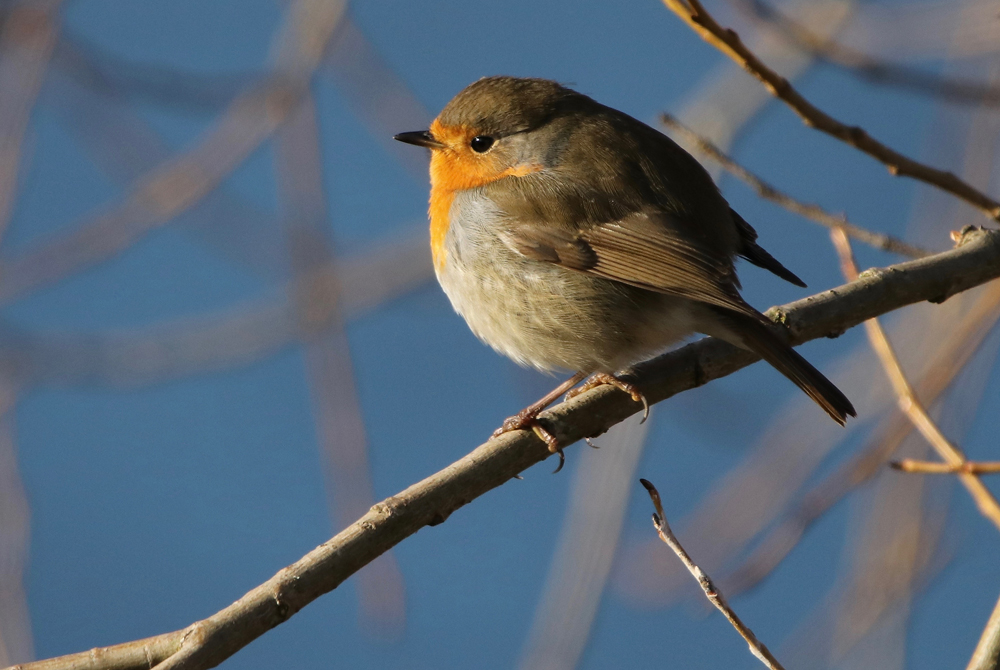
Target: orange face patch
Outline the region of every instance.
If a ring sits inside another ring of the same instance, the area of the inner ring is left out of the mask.
[[[435,266],[440,270],[445,260],[444,242],[449,226],[449,213],[456,192],[478,187],[511,176],[524,176],[541,170],[543,166],[536,164],[524,164],[504,167],[501,155],[490,152],[481,154],[473,151],[470,146],[471,139],[478,134],[474,129],[464,126],[447,127],[435,119],[429,130],[434,138],[447,146],[432,151],[430,170],[431,188],[429,212],[431,245]]]

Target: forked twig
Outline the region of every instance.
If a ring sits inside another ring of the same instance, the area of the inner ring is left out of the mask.
[[[851,237],[878,249],[914,258],[918,258],[930,255],[929,251],[889,235],[872,231],[848,222],[846,217],[832,214],[817,205],[802,202],[782,192],[753,173],[727,155],[707,138],[699,134],[682,123],[675,117],[664,112],[660,117],[662,123],[673,131],[681,134],[700,152],[706,155],[727,171],[746,183],[762,198],[771,201],[792,212],[830,229],[840,228]]]
[[[873,434],[853,458],[804,493],[771,528],[753,550],[729,575],[722,578],[730,594],[740,593],[754,587],[775,569],[796,546],[811,525],[851,492],[877,474],[913,429],[913,425],[905,415],[894,413],[885,417]],[[916,389],[930,404],[949,388],[952,382],[974,356],[1000,317],[1000,287],[993,286],[976,298],[975,302],[962,316],[933,355],[932,361],[916,384]]]
[[[959,447],[947,439],[916,396],[884,331],[875,317],[864,322],[866,333],[873,349],[880,360],[892,386],[898,397],[898,406],[935,450],[948,465],[962,467],[966,462],[965,455]],[[1000,529],[1000,504],[976,474],[968,473],[958,473],[959,478],[974,500],[981,513]],[[842,230],[834,229],[830,234],[840,259],[843,274],[849,282],[859,277],[848,237]]]
[[[725,617],[747,643],[751,652],[770,670],[783,670],[782,666],[763,643],[759,641],[753,632],[739,617],[726,601],[723,595],[705,572],[694,562],[674,535],[666,519],[659,494],[654,485],[647,480],[640,478],[640,483],[645,487],[654,505],[656,511],[652,516],[653,523],[662,541],[670,547],[697,581],[708,599]]]
[[[834,137],[886,164],[891,174],[907,176],[935,186],[961,199],[982,211],[993,219],[1000,219],[1000,203],[949,172],[937,169],[909,158],[872,138],[864,129],[842,123],[814,105],[801,95],[786,79],[770,68],[745,46],[734,30],[721,27],[701,4],[700,0],[663,0],[666,6],[676,14],[706,41],[718,49],[763,83],[771,93],[792,108],[806,124]]]

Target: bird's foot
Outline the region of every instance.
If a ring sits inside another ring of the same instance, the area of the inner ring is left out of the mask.
[[[596,373],[589,378],[579,387],[571,390],[567,392],[565,398],[568,400],[576,396],[602,385],[610,385],[623,391],[629,394],[634,401],[643,405],[643,415],[642,422],[645,422],[649,415],[649,405],[647,400],[644,395],[640,392],[636,386],[628,382],[624,381],[613,375],[605,373]]]
[[[492,437],[497,437],[505,433],[516,430],[531,430],[547,445],[550,452],[559,455],[559,464],[553,473],[557,473],[563,468],[565,461],[565,456],[557,438],[544,427],[538,419],[541,408],[530,407],[523,410],[517,414],[506,419],[501,426],[493,433]]]

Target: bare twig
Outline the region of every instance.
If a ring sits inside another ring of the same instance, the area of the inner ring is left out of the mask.
[[[710,138],[723,150],[727,150],[772,99],[769,93],[754,80],[726,62],[721,61],[714,64],[702,79],[703,83],[675,106],[676,116],[700,133]],[[747,38],[759,54],[793,81],[808,72],[813,60],[784,41],[758,31],[748,31]],[[797,15],[804,23],[822,35],[832,35],[846,26],[853,15],[857,0],[832,0],[822,3],[796,2]],[[716,165],[705,166],[714,178],[720,171]]]
[[[708,599],[725,617],[747,643],[750,650],[766,667],[772,670],[783,670],[782,666],[763,643],[759,641],[752,631],[729,606],[724,597],[708,575],[694,562],[674,535],[666,519],[659,494],[654,485],[647,480],[640,479],[641,483],[647,490],[656,510],[652,517],[654,525],[662,541],[670,547],[697,581]]]
[[[883,61],[840,43],[832,38],[820,35],[763,0],[730,0],[734,5],[750,16],[769,25],[790,41],[819,61],[835,65],[865,80],[934,96],[954,102],[995,106],[1000,104],[1000,88],[976,80],[943,76],[901,64]]]
[[[210,668],[222,661],[326,592],[333,590],[360,568],[423,527],[443,523],[451,513],[551,455],[546,444],[529,431],[512,431],[489,441],[441,471],[378,504],[354,524],[221,611],[184,629],[156,638],[159,656],[143,658],[141,663],[110,666],[86,653],[20,666],[21,670],[92,670],[144,668],[169,658],[160,668]],[[857,281],[769,311],[793,345],[837,333],[882,313],[928,299],[939,300],[1000,276],[1000,232],[972,229],[965,231],[958,249],[868,273]],[[652,403],[740,370],[758,359],[751,353],[709,337],[635,367],[632,375]],[[635,403],[626,395],[604,385],[563,403],[540,415],[550,432],[564,445],[599,434],[638,411]],[[105,656],[120,659],[115,647],[101,651]]]
[[[967,667],[966,670],[996,670],[1000,665],[1000,601],[999,599],[985,627],[980,639]]]
[[[839,228],[851,237],[878,249],[914,258],[919,258],[930,254],[931,252],[889,235],[872,231],[848,222],[845,216],[831,214],[815,204],[803,203],[780,191],[732,159],[705,137],[700,135],[682,123],[675,116],[665,113],[661,115],[661,122],[670,129],[680,134],[701,153],[705,154],[726,170],[746,183],[757,192],[760,197],[769,200],[794,213],[830,229]]]
[[[1000,203],[973,187],[950,172],[940,170],[918,162],[894,150],[872,138],[860,127],[843,124],[808,101],[783,77],[766,65],[746,47],[734,30],[721,27],[704,8],[699,0],[663,0],[666,6],[683,20],[707,42],[718,49],[763,83],[768,90],[795,111],[806,124],[834,137],[886,164],[891,174],[907,176],[935,186],[961,199],[982,211],[994,220],[1000,219]]]
[[[886,462],[913,430],[913,424],[902,414],[894,413],[886,418],[858,454],[799,497],[797,502],[776,522],[748,556],[722,580],[730,593],[739,593],[754,587],[771,572],[794,548],[812,524],[852,491],[881,471]],[[965,368],[1000,317],[1000,286],[995,285],[978,297],[935,352],[933,360],[917,384],[918,392],[931,403],[947,390],[957,375]]]
[[[960,464],[954,464],[924,461],[912,459],[904,459],[897,461],[889,462],[890,467],[903,472],[929,474],[995,474],[1000,473],[1000,462],[980,462],[966,461]]]
[[[873,318],[864,324],[871,345],[882,363],[890,382],[898,397],[898,406],[946,463],[953,466],[962,467],[966,461],[965,455],[960,448],[945,437],[935,422],[931,419],[924,406],[916,396],[884,331],[878,321]],[[974,473],[959,473],[959,478],[975,501],[981,513],[1000,529],[1000,504],[989,490]],[[850,281],[856,278],[858,274],[847,235],[842,231],[836,229],[831,232],[832,240],[840,258],[843,274]]]

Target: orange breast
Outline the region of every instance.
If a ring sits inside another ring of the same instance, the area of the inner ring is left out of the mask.
[[[430,167],[431,187],[429,210],[431,247],[435,266],[439,271],[445,262],[444,241],[450,225],[450,211],[456,192],[481,186],[511,176],[517,177],[540,171],[543,166],[535,164],[523,164],[504,168],[498,159],[498,155],[493,153],[477,154],[469,148],[469,142],[475,134],[474,130],[464,127],[444,127],[436,119],[430,129],[435,138],[445,144],[446,148],[433,150]]]
[[[438,188],[432,186],[429,205],[430,237],[433,262],[438,272],[442,269],[445,259],[444,242],[450,223],[450,209],[455,197],[455,191]]]

